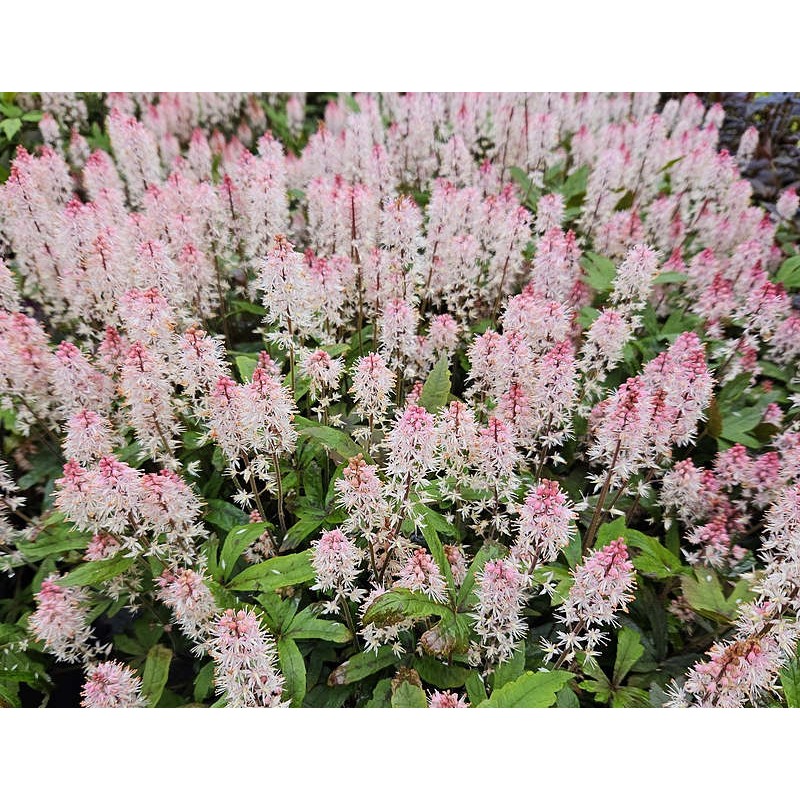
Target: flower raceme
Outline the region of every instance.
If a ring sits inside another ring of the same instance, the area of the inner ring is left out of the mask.
[[[534,566],[539,562],[548,563],[556,560],[559,553],[567,546],[574,531],[574,521],[578,516],[572,509],[568,498],[561,490],[557,482],[545,479],[539,482],[527,497],[520,510],[519,532],[511,552],[514,557],[523,563]]]
[[[141,692],[142,686],[142,680],[128,667],[116,661],[106,661],[98,664],[88,670],[87,677],[82,690],[82,697],[81,706],[88,708],[128,708],[143,707],[147,704]]]
[[[356,583],[364,556],[363,552],[339,529],[333,529],[324,533],[314,546],[313,565],[317,580],[316,587],[325,592],[334,592],[336,598],[334,604],[342,597],[357,599],[360,595]]]
[[[438,567],[429,553],[422,548],[418,548],[412,554],[399,572],[395,585],[413,591],[417,591],[427,595],[438,602],[446,602],[446,585]]]
[[[61,661],[75,662],[90,656],[92,649],[89,643],[92,635],[88,620],[88,593],[80,587],[63,587],[57,584],[58,575],[51,575],[42,582],[42,586],[36,596],[37,607],[30,619],[30,628],[35,637],[43,642],[44,646]]]
[[[526,597],[526,578],[510,560],[498,560],[487,562],[477,579],[477,600],[474,613],[476,631],[481,639],[481,644],[489,661],[506,661],[513,653],[515,642],[525,634],[527,627],[521,616]]]
[[[564,627],[557,632],[555,643],[542,642],[548,657],[559,655],[558,664],[573,662],[580,652],[587,658],[594,658],[599,652],[596,648],[605,641],[607,635],[603,629],[608,626],[618,624],[618,612],[627,610],[627,604],[634,598],[635,575],[624,540],[618,539],[599,549],[590,552],[572,572],[573,582],[565,602],[557,612],[557,616]]]
[[[277,668],[275,646],[270,636],[261,629],[256,615],[249,611],[227,609],[214,620],[208,643],[209,651],[215,665],[215,682],[219,693],[224,696],[229,706],[240,707],[277,706],[281,704],[281,697],[284,680]]]
[[[207,635],[210,622],[217,611],[216,604],[210,591],[203,580],[203,575],[191,569],[178,568],[174,572],[167,570],[158,579],[159,597],[165,605],[171,609],[177,621],[186,635],[191,639],[203,643]]]
[[[436,441],[434,433],[434,417],[419,405],[409,404],[402,412],[398,412],[396,421],[387,438],[388,460],[387,470],[392,477],[400,481],[407,481],[411,484],[419,484],[436,466]]]

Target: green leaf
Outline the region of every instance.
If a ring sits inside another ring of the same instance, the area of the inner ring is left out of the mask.
[[[614,211],[624,211],[629,209],[632,207],[635,197],[633,190],[629,190],[620,196],[622,197],[617,202],[614,208]]]
[[[703,616],[718,622],[730,622],[736,617],[739,604],[752,597],[747,579],[741,579],[736,585],[730,595],[726,599],[719,578],[715,572],[701,567],[694,567],[694,575],[685,575],[681,577],[681,585],[685,599],[693,609]]]
[[[325,516],[309,514],[300,518],[287,532],[287,534],[279,549],[283,552],[294,549],[305,541],[322,526],[326,518]]]
[[[800,650],[798,650],[798,655],[780,670],[780,677],[786,703],[789,708],[800,708]]]
[[[11,686],[0,680],[0,708],[19,708],[21,704],[18,693],[18,689],[17,686]]]
[[[22,121],[18,118],[8,118],[0,121],[0,128],[3,132],[10,142],[22,127]]]
[[[664,166],[659,169],[658,173],[663,173],[669,171],[670,168],[684,159],[684,156],[680,156],[675,158],[668,161]]]
[[[447,584],[451,599],[456,597],[456,589],[451,567],[438,534],[434,521],[434,514],[446,523],[443,518],[434,511],[418,503],[415,508],[423,520],[423,527],[422,532],[431,554]]]
[[[395,588],[380,595],[375,599],[363,615],[363,624],[373,623],[381,627],[407,619],[420,619],[432,616],[443,617],[447,616],[452,617],[453,613],[451,608],[435,601],[422,594],[402,588]]]
[[[112,559],[100,561],[85,562],[74,569],[58,582],[61,586],[99,586],[124,572],[131,566],[135,559],[131,557],[124,557],[118,556]]]
[[[144,645],[145,650],[149,650],[154,645],[155,645],[164,633],[164,626],[154,619],[156,618],[139,617],[134,623],[133,627],[135,635],[138,641]]]
[[[288,531],[280,547],[281,553],[294,549],[304,542],[313,534],[326,523],[336,525],[344,519],[344,515],[339,509],[327,507],[323,508],[306,505],[299,505],[293,510],[299,519]]]
[[[258,364],[258,359],[248,356],[238,356],[234,359],[242,381],[249,382],[252,378],[253,373]]]
[[[445,664],[431,657],[426,657],[414,659],[413,665],[423,681],[440,689],[448,689],[464,686],[470,674],[470,670],[462,666]]]
[[[582,553],[582,538],[580,532],[576,530],[574,531],[566,548],[564,548],[564,555],[570,568],[574,568],[581,559]]]
[[[624,627],[619,630],[617,638],[617,650],[613,674],[613,682],[615,686],[619,686],[625,677],[644,653],[644,647],[641,642],[640,635],[631,628]]]
[[[148,650],[143,645],[132,638],[124,634],[118,634],[113,637],[115,648],[125,654],[144,657]]]
[[[156,707],[167,683],[171,661],[173,656],[172,651],[163,645],[155,644],[149,649],[145,663],[142,682],[142,692],[147,699],[150,707]]]
[[[214,525],[226,533],[236,526],[242,526],[248,523],[249,519],[247,515],[238,507],[222,499],[214,498],[206,501],[207,507],[204,516],[206,521]]]
[[[277,645],[281,671],[285,679],[283,698],[291,700],[294,707],[301,705],[306,693],[306,671],[304,661],[297,644],[290,638],[283,637],[277,640]]]
[[[722,429],[722,418],[716,398],[712,397],[709,405],[708,414],[707,431],[710,436],[714,438],[718,438]]]
[[[386,645],[378,648],[377,652],[360,652],[355,655],[331,672],[327,682],[329,686],[337,686],[351,684],[376,673],[389,666],[399,662],[399,658],[395,655],[390,646]]]
[[[367,708],[391,708],[392,682],[391,678],[380,679],[376,685],[371,698],[366,704]]]
[[[601,704],[605,704],[609,702],[613,692],[611,684],[607,677],[601,672],[600,676],[596,679],[592,680],[584,680],[580,682],[579,687],[593,694],[595,701]]]
[[[582,195],[586,192],[589,170],[588,165],[583,165],[572,173],[566,180],[561,191],[567,201],[571,200]]]
[[[352,633],[343,623],[317,618],[310,607],[306,607],[295,616],[286,630],[286,635],[296,639],[315,639],[338,643],[346,643],[352,639]]]
[[[649,625],[648,631],[654,647],[654,654],[657,661],[661,661],[666,658],[668,647],[668,628],[667,613],[663,603],[650,582],[642,582],[637,589],[637,596],[631,607],[633,613],[647,618]]]
[[[31,685],[37,682],[40,676],[38,672],[16,668],[12,670],[8,669],[0,672],[0,681],[7,683],[26,683]]]
[[[517,644],[511,659],[501,663],[497,666],[492,676],[492,685],[493,691],[496,691],[505,685],[519,678],[525,670],[525,642],[523,641]]]
[[[393,708],[427,708],[427,701],[424,690],[420,687],[408,681],[401,681],[392,692],[391,703]]]
[[[650,697],[648,692],[640,688],[628,686],[618,688],[613,694],[612,699],[612,708],[647,708],[651,707]]]
[[[195,679],[194,690],[193,696],[195,701],[199,703],[206,699],[211,693],[213,689],[214,677],[214,663],[210,662],[202,667]]]
[[[522,168],[515,166],[511,166],[509,169],[509,174],[512,180],[525,189],[525,185],[530,182],[527,173]]]
[[[530,208],[532,207],[532,203],[537,201],[541,192],[529,177],[525,171],[518,167],[512,166],[509,170],[510,178],[520,187],[520,191],[521,204]]]
[[[593,678],[604,687],[611,690],[611,683],[602,669],[595,659],[586,657],[585,655],[578,655],[583,672]]]
[[[26,639],[28,634],[24,628],[15,625],[4,623],[0,623],[0,647],[12,642],[17,642]]]
[[[653,282],[654,285],[668,284],[679,284],[684,283],[689,279],[687,274],[675,271],[663,271],[657,275]]]
[[[472,706],[477,706],[486,701],[487,695],[483,680],[480,674],[477,670],[471,670],[465,682],[465,686],[470,702]]]
[[[451,386],[449,363],[448,357],[441,357],[426,378],[419,400],[419,405],[426,409],[429,413],[433,414],[446,404],[450,396]]]
[[[46,483],[49,479],[58,477],[62,475],[63,467],[63,463],[59,457],[48,450],[46,450],[31,459],[31,468],[26,471],[17,482],[20,489],[27,489],[37,485]]]
[[[662,339],[671,336],[676,336],[684,331],[695,327],[701,319],[695,315],[685,313],[679,310],[673,312],[667,319],[659,335]]]
[[[492,694],[488,700],[481,703],[479,707],[488,708],[547,708],[555,704],[557,694],[574,676],[569,672],[564,671],[534,672],[528,671],[514,681],[506,684]]]
[[[747,433],[751,431],[760,423],[763,418],[763,409],[756,407],[752,407],[729,412],[724,414],[722,421],[722,428],[720,434],[720,438],[730,441],[745,444],[741,440]],[[756,439],[755,447],[759,446]],[[752,437],[744,437],[748,439],[752,439]]]
[[[775,277],[775,281],[782,284],[786,288],[795,288],[800,287],[800,255],[794,255],[783,262]]]
[[[664,579],[686,573],[686,569],[677,557],[654,537],[648,536],[637,530],[627,528],[625,524],[625,517],[622,516],[610,523],[606,523],[600,527],[595,545],[598,549],[621,537],[631,551],[631,560],[638,571],[643,574],[658,579]]]
[[[654,537],[647,536],[638,531],[633,531],[625,537],[629,547],[633,549],[632,561],[638,572],[649,577],[663,580],[686,572],[686,568],[674,554],[666,548]],[[636,549],[640,550],[638,555]]]
[[[302,482],[305,493],[305,497],[316,506],[321,507],[325,505],[325,490],[323,486],[323,477],[318,465],[316,458],[310,456],[315,448],[310,447],[308,457],[304,452],[303,456],[310,459],[308,465],[304,466],[301,471]]]
[[[209,589],[218,607],[223,608],[232,608],[236,607],[238,601],[236,597],[233,593],[216,581],[210,578],[206,578],[205,583]]]
[[[544,177],[544,183],[546,187],[552,187],[563,181],[563,175],[565,171],[565,162],[561,161],[553,165],[546,170]]]
[[[183,449],[189,451],[198,449],[208,443],[209,439],[207,433],[191,430],[185,430],[182,436]]]
[[[760,360],[758,364],[762,374],[765,376],[785,382],[789,381],[791,377],[787,370],[779,367],[770,361]]]
[[[584,268],[586,282],[597,291],[601,293],[607,292],[611,289],[616,273],[616,267],[613,261],[605,257],[588,251],[583,257],[581,261]]]
[[[240,299],[232,299],[230,302],[230,306],[232,310],[229,314],[230,315],[235,312],[239,312],[248,313],[260,317],[264,317],[267,313],[267,309],[263,306]]]
[[[738,433],[730,436],[729,438],[721,437],[719,441],[720,446],[720,450],[725,450],[732,444],[740,444],[747,447],[754,448],[759,448],[761,444],[756,436],[745,433]]]
[[[299,597],[283,598],[275,592],[266,592],[258,595],[256,599],[265,612],[264,616],[268,627],[275,636],[283,635],[295,616],[299,602]]]
[[[289,586],[312,582],[316,579],[312,563],[312,550],[308,549],[299,553],[275,557],[249,567],[238,574],[228,585],[229,589],[238,591],[249,590],[271,591]]]
[[[207,572],[213,579],[217,581],[221,579],[222,572],[218,565],[219,545],[219,541],[217,535],[212,533],[202,546],[202,551],[207,563]]]
[[[90,535],[75,531],[71,525],[59,525],[54,529],[42,532],[33,543],[21,539],[17,545],[20,552],[30,560],[37,561],[49,555],[67,552],[71,550],[84,550],[90,541]]]
[[[310,438],[321,443],[330,450],[336,453],[343,459],[349,459],[362,453],[363,448],[359,447],[347,433],[341,430],[322,425],[302,417],[295,417],[295,424],[300,438]]]
[[[361,112],[360,106],[352,94],[346,94],[344,97],[344,101],[347,106],[351,112],[357,114]]]
[[[420,503],[415,505],[415,510],[423,519],[426,526],[428,526],[437,533],[444,534],[458,540],[460,539],[460,531],[441,514],[433,509]]]
[[[580,704],[579,700],[575,692],[570,687],[566,687],[557,692],[557,707],[562,708],[579,708]]]
[[[726,383],[718,393],[717,398],[719,404],[722,411],[726,413],[732,409],[732,404],[741,397],[750,384],[752,377],[751,372],[743,372],[738,375]]]
[[[223,579],[227,579],[231,574],[241,554],[266,532],[266,525],[263,521],[236,527],[230,531],[226,537],[221,551],[219,564],[222,570]]]

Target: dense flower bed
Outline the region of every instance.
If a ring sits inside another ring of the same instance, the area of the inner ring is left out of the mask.
[[[795,380],[800,348],[800,317],[791,294],[800,284],[795,191],[784,192],[773,212],[752,205],[750,184],[739,175],[756,147],[757,132],[747,130],[735,155],[717,149],[723,112],[690,96],[660,104],[658,95],[349,95],[331,99],[299,95],[20,95],[14,107],[39,129],[17,151],[0,192],[0,417],[4,460],[0,478],[0,705],[81,704],[85,706],[662,706],[799,705],[800,430]]]

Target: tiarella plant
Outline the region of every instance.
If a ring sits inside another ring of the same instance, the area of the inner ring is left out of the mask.
[[[717,146],[723,113],[690,95],[662,103],[656,94],[473,94],[291,95],[110,93],[18,95],[8,101],[40,131],[18,149],[0,191],[0,705],[161,706],[575,707],[800,705],[800,402],[796,381],[800,349],[798,196],[789,188],[769,210],[755,205],[738,169],[752,157],[759,133],[747,130],[735,157]]]

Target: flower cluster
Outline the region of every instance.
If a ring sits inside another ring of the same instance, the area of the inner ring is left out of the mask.
[[[732,150],[721,147],[723,110],[691,96],[661,99],[657,94],[396,93],[343,95],[112,93],[102,96],[44,92],[18,101],[42,112],[41,123],[15,154],[0,192],[0,590],[14,589],[2,613],[17,646],[17,674],[38,677],[57,661],[79,664],[87,677],[78,702],[89,707],[158,705],[149,678],[164,647],[173,653],[166,698],[233,706],[396,705],[464,707],[528,696],[538,680],[562,681],[558,704],[664,704],[712,706],[755,705],[789,700],[779,678],[798,650],[800,428],[797,192],[790,188],[761,208],[740,171],[758,147],[758,131],[748,130]],[[7,674],[1,653],[0,699],[28,697]],[[685,672],[702,634],[706,657]],[[44,697],[45,680],[27,682]]]

